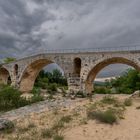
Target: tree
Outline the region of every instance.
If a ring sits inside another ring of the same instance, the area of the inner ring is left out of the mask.
[[[45,72],[44,70],[40,71],[40,72],[35,82],[35,85],[41,87],[46,87],[46,84],[50,85],[51,84],[55,83],[60,85],[67,86],[67,80],[58,69],[55,69],[51,72]]]
[[[112,87],[115,87],[119,93],[131,93],[135,91],[136,90],[140,90],[140,72],[139,72],[136,70],[132,69],[128,69],[127,72],[126,72],[121,76],[115,79],[111,80],[111,83]]]
[[[17,60],[15,59],[17,58],[8,57],[4,59],[5,64],[6,63],[9,63]]]

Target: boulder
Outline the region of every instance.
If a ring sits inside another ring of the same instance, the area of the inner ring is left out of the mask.
[[[57,92],[60,93],[64,92],[61,90],[63,89],[58,88],[57,87]]]
[[[5,119],[0,119],[0,131],[6,130],[10,130],[14,128],[14,123],[12,121]]]
[[[29,93],[25,93],[20,96],[27,99],[28,99],[32,98],[33,94]]]
[[[140,90],[138,90],[134,92],[131,96],[132,97],[140,97]]]

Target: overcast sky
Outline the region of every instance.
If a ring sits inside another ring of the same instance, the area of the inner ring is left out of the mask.
[[[7,56],[14,56],[18,57],[30,54],[48,49],[56,49],[79,48],[88,48],[107,47],[111,47],[123,45],[140,44],[140,0],[0,0],[0,58],[3,58]]]

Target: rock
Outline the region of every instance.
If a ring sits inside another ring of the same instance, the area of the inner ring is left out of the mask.
[[[134,92],[131,96],[132,97],[140,97],[140,90],[138,90]]]
[[[27,99],[28,99],[32,98],[33,94],[29,93],[25,93],[20,96]]]
[[[75,99],[75,95],[70,95],[71,100],[74,100]]]
[[[14,123],[12,121],[5,119],[0,119],[0,131],[5,130],[10,130],[14,128]]]
[[[58,88],[57,87],[57,92],[60,93],[64,92],[61,90],[63,89]]]

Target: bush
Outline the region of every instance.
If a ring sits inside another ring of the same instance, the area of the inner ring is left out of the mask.
[[[38,95],[34,95],[33,97],[32,95],[31,102],[31,103],[35,103],[40,101],[44,101],[44,100],[43,96]]]
[[[115,98],[111,96],[106,96],[100,101],[106,104],[113,104],[118,103],[118,100]]]
[[[137,106],[136,109],[140,109],[140,106]]]
[[[107,88],[103,87],[95,87],[95,88],[94,92],[100,94],[110,94],[111,92],[111,90]]]
[[[33,88],[31,92],[32,93],[35,95],[39,95],[41,92],[40,88],[34,87]]]
[[[19,97],[21,96],[21,92],[20,92],[16,89],[12,87],[8,86],[3,86],[0,90],[0,110],[3,111],[9,110],[15,108],[16,108],[27,105],[28,103],[29,105],[29,100],[28,102],[25,98]]]
[[[27,98],[21,97],[21,92],[19,90],[9,86],[5,85],[0,85],[0,111],[6,111],[16,108],[23,107],[23,106],[31,104],[36,102],[44,100],[43,99],[43,97],[39,95],[39,92],[38,91],[34,89],[33,91],[34,95],[30,100],[25,99]]]
[[[55,83],[53,83],[48,86],[48,90],[55,91],[57,91],[57,84]]]
[[[131,106],[132,104],[132,99],[128,98],[129,99],[125,99],[124,104],[126,106]]]
[[[42,132],[42,134],[41,134],[43,138],[52,138],[52,137],[54,133],[52,129],[43,129]]]
[[[60,120],[57,122],[56,121],[52,128],[55,133],[57,133],[62,129],[64,128],[64,122]]]
[[[53,139],[54,140],[64,140],[64,136],[60,135],[59,136],[58,134],[54,136]]]
[[[73,118],[69,115],[65,116],[64,116],[59,120],[65,123],[69,123],[72,119]]]
[[[110,109],[106,110],[108,111],[91,111],[87,112],[87,115],[88,119],[96,119],[100,121],[100,122],[109,123],[107,124],[112,124],[116,122],[117,121],[117,117],[115,113],[113,113],[115,112]]]

